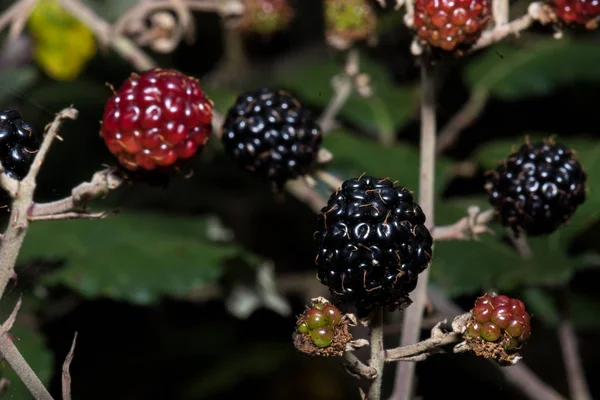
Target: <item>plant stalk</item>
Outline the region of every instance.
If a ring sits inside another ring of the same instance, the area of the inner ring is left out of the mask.
[[[436,131],[435,87],[432,67],[426,65],[425,61],[421,68],[421,91],[422,95],[421,108],[420,168],[419,197],[419,204],[427,218],[426,227],[431,231],[434,226],[434,203]],[[403,325],[400,346],[407,346],[418,342],[421,328],[423,312],[426,299],[430,267],[420,274],[417,287],[411,296],[413,303],[405,312],[403,316]],[[398,365],[392,399],[397,400],[410,400],[413,386],[416,363],[402,362]]]

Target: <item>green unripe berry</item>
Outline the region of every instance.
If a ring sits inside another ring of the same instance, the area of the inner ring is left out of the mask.
[[[499,327],[492,323],[487,323],[483,325],[482,326],[480,333],[481,338],[482,338],[486,341],[490,342],[494,342],[498,340],[499,339],[501,335],[501,331]]]
[[[310,331],[309,330],[307,323],[303,322],[297,327],[297,331],[302,334],[306,334]]]
[[[341,322],[342,318],[342,315],[340,311],[334,306],[330,304],[329,304],[324,307],[322,311],[323,311],[328,321],[330,326],[333,327],[337,325]]]
[[[305,312],[304,317],[309,330],[314,330],[318,328],[327,326],[329,324],[323,311],[316,308],[311,308]]]
[[[322,348],[330,345],[333,340],[335,335],[333,329],[329,327],[321,327],[310,331],[311,341],[317,346]]]
[[[471,337],[472,338],[479,338],[480,336],[481,324],[477,323],[472,323],[474,324],[470,324],[467,328],[467,335]]]
[[[513,320],[510,324],[506,329],[506,331],[510,336],[515,337],[519,337],[523,334],[525,326],[521,321],[517,320]]]

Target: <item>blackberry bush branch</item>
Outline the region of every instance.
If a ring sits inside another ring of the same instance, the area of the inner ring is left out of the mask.
[[[377,376],[377,371],[372,367],[365,364],[352,352],[346,351],[343,356],[342,355],[343,359],[342,363],[347,370],[348,370],[350,374],[367,379],[372,380]]]
[[[49,125],[41,146],[26,176],[19,184],[15,199],[13,201],[9,224],[5,232],[0,250],[0,298],[7,287],[8,283],[15,273],[14,268],[29,225],[29,213],[33,198],[36,185],[36,178],[45,157],[62,124],[65,119],[75,119],[77,116],[77,110],[69,106],[57,114],[53,122]]]
[[[486,225],[492,221],[495,215],[494,209],[489,209],[485,211],[481,212],[478,206],[472,206],[467,210],[468,215],[451,225],[445,226],[437,226],[433,228],[432,235],[435,241],[462,240],[476,240],[481,233],[490,233],[493,231]]]
[[[558,328],[558,334],[561,345],[563,360],[567,374],[567,380],[571,398],[579,400],[593,400],[585,376],[585,372],[581,360],[578,348],[578,343],[575,330],[572,323],[567,314],[563,310]]]
[[[431,230],[434,226],[435,166],[436,131],[436,120],[434,76],[431,67],[422,64],[421,69],[421,90],[422,94],[421,105],[420,169],[419,188],[419,203],[424,213],[427,217],[426,227]],[[404,312],[402,333],[400,345],[406,346],[417,342],[421,328],[426,297],[429,274],[431,268],[427,268],[420,275],[417,286],[412,296],[413,304]],[[401,363],[397,368],[393,398],[399,400],[410,400],[415,372],[415,363]]]
[[[334,90],[334,94],[326,108],[318,121],[324,133],[329,132],[335,125],[335,120],[340,110],[344,107],[354,88],[354,81],[359,69],[359,57],[356,49],[351,49],[348,53],[344,72],[340,75],[333,77],[331,83]]]
[[[383,335],[383,317],[384,313],[383,308],[379,307],[372,311],[369,323],[370,336],[371,356],[369,366],[376,371],[376,375],[370,386],[368,396],[368,400],[380,400],[383,378],[383,373],[385,362]]]
[[[30,392],[36,400],[53,400],[53,398],[40,380],[16,347],[8,333],[14,323],[16,316],[21,305],[21,297],[16,304],[10,316],[0,328],[0,352],[2,357],[11,367],[21,379]]]
[[[88,7],[82,2],[78,0],[58,0],[59,4],[74,17],[87,26],[92,30],[100,43],[107,47],[112,47],[117,54],[133,65],[136,70],[143,71],[155,67],[156,63],[130,39],[119,35],[115,36],[111,35],[112,27],[109,23],[97,15]]]
[[[90,182],[86,182],[82,183],[73,189],[70,196],[60,200],[46,203],[34,203],[31,208],[30,213],[31,218],[42,217],[64,213],[79,207],[84,207],[88,201],[100,197],[106,196],[110,190],[117,189],[123,182],[123,177],[117,173],[115,169],[111,168],[96,172],[93,176]]]
[[[78,334],[79,333],[75,332],[71,347],[66,357],[62,367],[61,381],[62,389],[62,400],[71,400],[71,382],[70,365],[74,357],[74,353]]]

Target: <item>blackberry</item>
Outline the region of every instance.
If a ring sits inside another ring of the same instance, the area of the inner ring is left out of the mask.
[[[414,25],[421,42],[446,51],[453,51],[462,45],[469,46],[477,40],[491,19],[491,2],[487,0],[416,0],[414,4]]]
[[[395,186],[389,179],[365,176],[345,181],[337,191],[331,195],[327,205],[321,211],[318,217],[318,229],[315,235],[317,247],[316,264],[318,268],[318,278],[343,302],[354,304],[360,312],[381,306],[403,307],[409,304],[408,294],[415,289],[418,276],[430,263],[432,251],[432,237],[424,224],[426,217],[409,190],[401,186]]]
[[[307,174],[315,162],[322,140],[321,129],[312,117],[310,111],[301,104],[295,96],[283,91],[264,88],[256,91],[250,91],[240,95],[228,112],[221,133],[221,138],[226,154],[235,160],[238,165],[271,181],[277,189],[281,189],[287,180]]]
[[[526,143],[516,152],[500,163],[496,170],[488,172],[486,188],[489,194],[489,201],[496,209],[504,226],[512,228],[515,234],[525,233],[531,236],[550,234],[567,222],[586,197],[585,184],[587,176],[572,151],[563,146],[552,141],[546,141],[534,144]]]
[[[29,124],[23,121],[20,112],[13,110],[0,110],[0,159],[7,175],[12,178],[18,180],[22,180],[27,174],[38,150],[41,144],[41,139]]]
[[[41,144],[41,138],[33,129],[30,125],[23,120],[21,115],[17,110],[0,110],[0,160],[7,176],[17,180],[22,180],[27,174],[38,150]],[[4,190],[0,190],[0,207],[7,211],[10,200],[10,196]]]
[[[155,68],[139,74],[132,74],[106,103],[100,133],[110,152],[114,154],[122,166],[132,171],[140,170],[145,171],[160,169],[164,170],[181,160],[189,159],[205,146],[212,132],[211,120],[213,107],[212,103],[205,95],[197,79],[174,70]]]

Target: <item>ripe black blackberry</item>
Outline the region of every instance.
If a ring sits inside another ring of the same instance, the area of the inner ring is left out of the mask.
[[[27,174],[38,150],[41,143],[41,139],[35,132],[30,125],[23,121],[20,112],[13,110],[0,110],[0,161],[7,175],[12,178],[18,180],[22,180]],[[10,201],[8,194],[2,190],[0,194],[0,205],[4,210],[8,210],[8,204]]]
[[[401,186],[395,186],[389,179],[365,176],[345,181],[340,189],[333,193],[318,217],[318,229],[315,235],[317,247],[316,264],[318,268],[318,278],[343,302],[354,304],[362,314],[375,307],[388,306],[394,308],[403,307],[409,304],[408,294],[415,289],[418,276],[430,263],[432,252],[432,237],[424,225],[426,218],[420,206],[414,202],[412,192]]]
[[[321,130],[309,111],[292,95],[280,90],[276,91],[265,88],[247,92],[239,96],[228,112],[221,133],[221,139],[226,153],[242,167],[264,177],[273,183],[280,190],[288,179],[293,179],[308,173],[315,161],[322,141]]]
[[[572,216],[578,206],[584,202],[586,197],[585,184],[586,174],[572,151],[562,145],[551,140],[533,144],[526,143],[516,152],[500,163],[497,169],[488,173],[485,187],[489,194],[489,201],[496,209],[504,226],[512,228],[515,234],[524,233],[532,236],[552,233]]]

